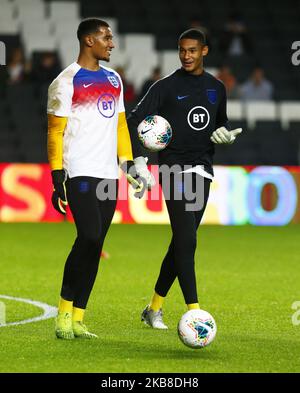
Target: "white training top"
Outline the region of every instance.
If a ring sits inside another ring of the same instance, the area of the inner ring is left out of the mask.
[[[117,132],[118,116],[120,112],[124,112],[123,87],[121,79],[118,73],[111,69],[103,66],[97,71],[92,71],[82,68],[75,61],[59,74],[49,87],[47,113],[54,115],[68,118],[63,141],[63,166],[70,178],[78,176],[88,176],[100,178],[118,179],[117,147]]]

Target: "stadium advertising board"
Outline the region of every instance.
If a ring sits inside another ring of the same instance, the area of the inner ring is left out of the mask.
[[[237,167],[215,166],[215,178],[212,185],[208,204],[202,224],[240,225],[246,224],[261,225],[283,225],[300,222],[300,207],[298,195],[300,191],[300,167],[281,167],[269,166],[247,167],[235,166]],[[50,170],[47,164],[4,164],[0,165],[0,222],[62,222],[65,218],[55,211],[51,204],[51,196],[52,192]],[[160,188],[156,185],[157,189],[151,194],[157,197],[151,200],[145,196],[140,200],[133,197],[133,191],[129,190],[125,176],[121,175],[119,189],[126,193],[126,198],[119,199],[113,223],[155,223],[159,224],[168,222],[168,215]],[[158,176],[158,166],[152,166],[151,169],[157,180]],[[73,221],[69,210],[65,219]]]

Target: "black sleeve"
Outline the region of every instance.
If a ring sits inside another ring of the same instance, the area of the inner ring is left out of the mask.
[[[142,147],[139,141],[138,137],[137,128],[140,123],[146,116],[158,114],[159,109],[162,98],[161,94],[161,90],[160,80],[150,87],[147,93],[130,113],[127,118],[128,128],[129,128],[132,144],[133,154],[134,158],[143,155]]]
[[[222,97],[219,105],[217,114],[216,119],[216,128],[222,127],[223,126],[227,128],[227,129],[231,129],[230,128],[227,115],[227,98],[225,86],[222,83],[221,87],[221,91]]]

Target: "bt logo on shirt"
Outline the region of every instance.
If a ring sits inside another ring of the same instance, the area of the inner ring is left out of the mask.
[[[195,130],[197,131],[205,129],[209,123],[210,119],[210,117],[209,113],[205,107],[201,106],[196,106],[190,110],[187,116],[187,120],[190,127]]]
[[[115,99],[113,95],[108,93],[103,93],[99,98],[97,104],[98,109],[100,113],[103,117],[110,118],[114,116],[115,112]]]

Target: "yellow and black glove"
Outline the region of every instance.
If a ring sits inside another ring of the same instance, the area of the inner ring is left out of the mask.
[[[127,180],[135,190],[134,196],[137,198],[142,198],[147,188],[147,183],[146,179],[139,175],[138,174],[135,165],[134,161],[130,160],[126,161],[124,161],[120,166],[123,172],[125,173]]]
[[[66,173],[63,169],[61,170],[55,170],[51,171],[52,181],[54,188],[52,196],[52,204],[55,209],[60,213],[65,215],[66,213],[65,206],[69,205],[68,204],[66,194],[65,182],[66,180]]]

